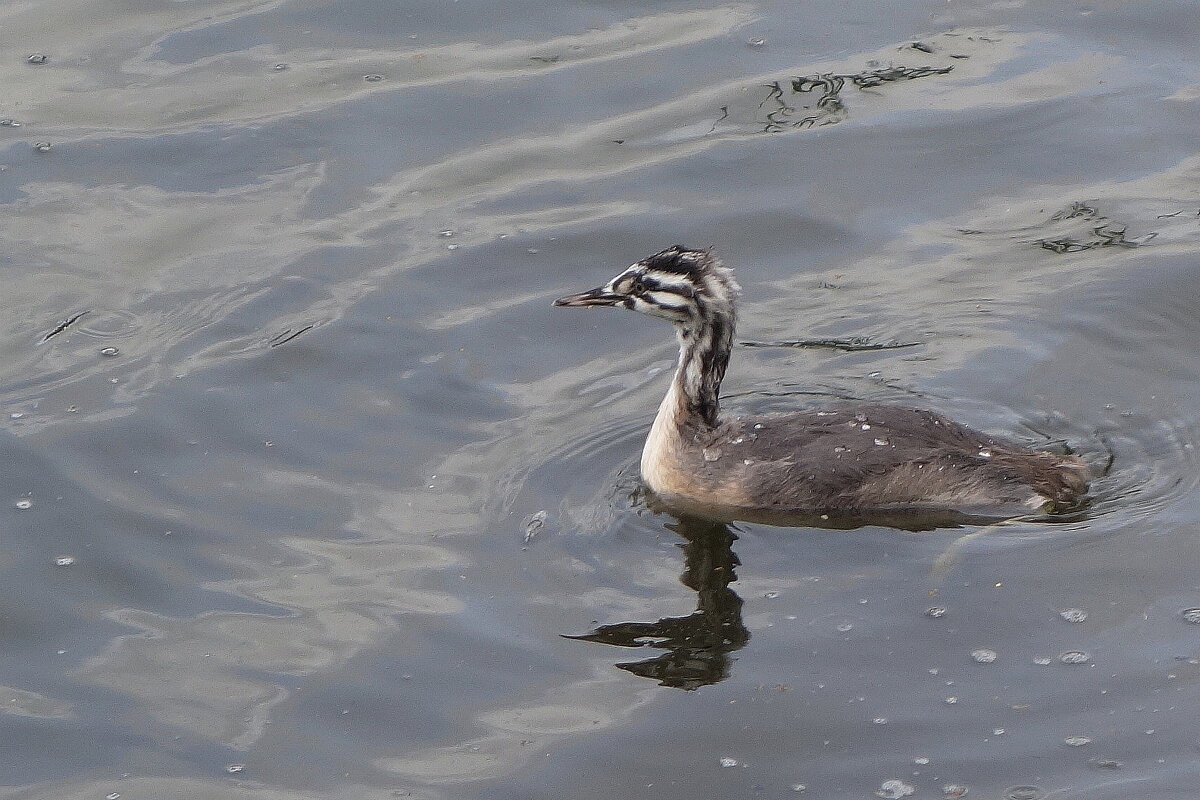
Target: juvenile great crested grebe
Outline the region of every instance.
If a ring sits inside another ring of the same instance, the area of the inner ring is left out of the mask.
[[[667,319],[674,323],[681,350],[677,370],[648,435],[640,460],[643,480],[663,501],[750,511],[825,511],[859,513],[875,510],[946,510],[1015,509],[1049,512],[1078,506],[1087,491],[1088,469],[1078,457],[1037,451],[978,432],[933,412],[911,408],[869,405],[735,418],[720,416],[718,394],[728,363],[734,335],[738,288],[731,271],[709,252],[676,246],[639,261],[600,288],[555,300],[557,307],[618,306]]]

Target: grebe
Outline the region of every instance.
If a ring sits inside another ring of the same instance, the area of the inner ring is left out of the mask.
[[[553,305],[570,307],[619,306],[672,321],[681,348],[676,372],[649,432],[641,457],[642,480],[665,503],[746,511],[861,513],[892,510],[973,512],[1017,509],[1025,513],[1069,510],[1082,502],[1088,487],[1088,467],[1076,456],[1036,451],[971,429],[928,410],[881,405],[855,406],[735,418],[720,415],[718,392],[729,361],[735,328],[737,285],[731,270],[709,252],[676,245],[637,262],[600,288],[558,299]]]

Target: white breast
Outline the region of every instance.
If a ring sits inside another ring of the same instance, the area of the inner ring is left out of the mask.
[[[678,423],[678,417],[681,412],[681,400],[676,385],[673,381],[660,406],[643,448],[640,467],[643,480],[655,492],[661,494],[679,493],[678,455],[681,444]]]

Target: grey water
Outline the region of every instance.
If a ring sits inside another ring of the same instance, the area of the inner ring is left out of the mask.
[[[1200,464],[1200,16],[1191,2],[607,2],[201,0],[155,4],[65,0],[0,8],[0,255],[5,294],[0,340],[0,798],[147,798],[875,798],[1193,798],[1200,794]],[[637,455],[676,355],[669,331],[656,319],[550,308],[554,297],[599,285],[631,262],[674,243],[715,249],[745,287],[738,345],[724,389],[727,408],[749,412],[869,399],[922,406],[1036,447],[1071,448],[1097,469],[1092,506],[1071,519],[986,526],[770,525],[673,517],[648,505],[638,484]]]

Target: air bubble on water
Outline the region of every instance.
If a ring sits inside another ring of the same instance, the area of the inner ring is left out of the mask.
[[[1014,786],[1006,789],[1003,796],[1007,800],[1040,800],[1043,796],[1041,789],[1035,786]]]
[[[723,451],[719,448],[703,448],[703,457],[706,462],[716,462],[721,456]]]
[[[921,765],[927,765],[930,763],[930,759],[928,757],[920,756],[913,759],[914,764]]]
[[[380,74],[372,73],[363,76],[363,80],[367,82],[379,82],[384,80],[384,76]]]
[[[1058,658],[1061,663],[1071,665],[1077,665],[1087,663],[1091,658],[1090,654],[1084,651],[1067,651],[1060,654]]]
[[[33,53],[27,56],[27,63],[37,65],[48,63],[48,55],[41,53]]]
[[[1043,656],[1039,656],[1032,659],[1034,664],[1041,665],[1048,665],[1052,663],[1052,658]]]
[[[983,664],[993,663],[997,658],[997,653],[993,650],[982,648],[971,651],[971,657],[975,662]]]
[[[888,719],[885,717],[876,717],[871,721],[875,724],[880,725],[884,725],[888,723]]]
[[[111,346],[107,346],[99,350],[100,354],[107,357],[112,357],[118,355],[120,351],[117,347]]]
[[[1180,612],[1181,617],[1188,623],[1200,625],[1200,608],[1186,608]]]
[[[885,800],[898,800],[913,795],[915,791],[914,787],[899,779],[890,779],[884,781],[875,793],[878,797],[885,798]]]
[[[225,771],[230,774],[235,774],[243,772],[247,766],[245,764],[235,763],[234,764],[230,764],[225,767]]]
[[[806,791],[807,787],[805,784],[796,783],[791,785],[791,790],[798,793]]]
[[[959,698],[955,696],[948,696],[944,698],[944,703],[949,705],[953,705],[959,703]]]
[[[278,72],[287,70],[289,67],[289,65],[285,63],[277,63],[273,66],[273,70]]]
[[[954,784],[947,784],[942,787],[943,796],[949,800],[958,800],[968,794],[968,788],[966,785]]]
[[[16,509],[21,510],[27,510],[31,508],[33,504],[31,500],[27,499],[20,499],[14,503]]]
[[[924,615],[929,618],[940,618],[945,616],[947,612],[946,607],[936,606],[926,608]]]
[[[1060,617],[1065,620],[1072,623],[1081,623],[1087,619],[1087,612],[1082,609],[1076,608],[1068,608],[1059,612]]]
[[[447,250],[453,251],[459,249],[460,245],[455,243],[451,243],[446,246]]]
[[[49,152],[52,147],[51,143],[47,142],[38,142],[33,145],[34,151],[42,153]]]
[[[747,42],[748,46],[757,48],[765,45],[766,43],[765,39],[756,37],[754,38],[750,38]]]
[[[836,627],[837,632],[846,633],[853,629],[853,624],[845,622],[839,623]]]
[[[1092,739],[1086,736],[1078,735],[1071,736],[1064,737],[1064,743],[1072,747],[1081,747],[1091,743]]]
[[[885,438],[875,438],[873,443],[877,446],[885,446],[889,445],[889,441]]]
[[[726,756],[721,758],[719,763],[721,767],[725,768],[729,768],[738,766],[739,762],[734,758]]]
[[[73,565],[75,562],[75,558],[71,556],[60,556],[55,558],[55,562],[56,566],[63,567]]]

